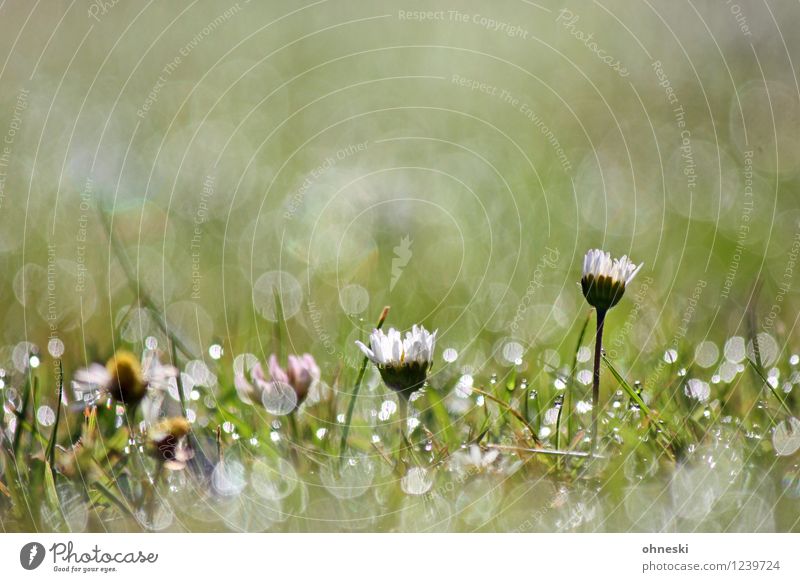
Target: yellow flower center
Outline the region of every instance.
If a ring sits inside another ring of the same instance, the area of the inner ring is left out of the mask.
[[[140,362],[132,353],[121,350],[108,360],[106,367],[111,377],[108,389],[110,394],[116,399],[127,403],[134,404],[141,400],[145,392],[145,386],[143,381]]]

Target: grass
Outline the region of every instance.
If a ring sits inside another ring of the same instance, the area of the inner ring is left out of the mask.
[[[145,401],[162,415],[189,418],[193,427],[185,441],[189,458],[175,467],[147,453],[153,450],[143,410],[110,403],[84,408],[66,402],[64,360],[52,357],[55,375],[47,379],[42,367],[28,366],[4,378],[0,504],[0,521],[5,531],[254,531],[382,530],[621,531],[638,529],[660,514],[659,530],[799,530],[797,455],[777,457],[770,441],[775,426],[795,416],[795,391],[780,395],[775,377],[795,381],[797,361],[772,362],[765,372],[757,334],[750,333],[751,353],[738,363],[733,378],[712,377],[708,396],[700,399],[688,389],[690,377],[704,374],[691,358],[692,344],[679,345],[677,362],[667,362],[657,353],[642,353],[637,372],[654,381],[647,391],[604,352],[600,405],[590,413],[578,406],[591,400],[592,371],[585,357],[590,314],[562,344],[573,346],[565,366],[533,365],[545,356],[529,351],[521,361],[466,371],[456,358],[435,367],[427,384],[407,405],[383,385],[375,367],[364,357],[355,366],[333,361],[320,362],[324,375],[307,403],[287,416],[276,416],[240,398],[233,380],[234,355],[201,361],[156,312],[156,303],[133,278],[135,273],[107,221],[101,220],[130,285],[168,339],[161,357],[183,367],[171,396],[152,389]],[[274,313],[271,347],[282,358],[297,346],[285,346],[283,329],[289,330],[279,289],[273,289]],[[713,502],[709,507],[685,509],[692,492],[711,487]],[[643,509],[625,499],[646,487],[652,496]],[[37,418],[44,405],[54,412],[52,423]],[[389,307],[383,309],[375,325],[379,330],[389,319]],[[768,516],[753,514],[751,508],[774,507]],[[140,350],[117,336],[114,346]],[[589,436],[595,422],[600,429],[596,445]],[[205,378],[195,378],[200,364],[208,371]],[[724,355],[711,371],[727,362]]]
[[[688,371],[673,366],[661,384],[669,389],[639,392],[610,358],[604,354],[598,452],[593,454],[586,434],[592,419],[574,410],[575,403],[589,397],[588,367],[578,359],[587,325],[578,328],[568,368],[524,378],[519,365],[477,372],[468,388],[453,362],[432,374],[427,387],[411,400],[409,416],[417,421],[406,437],[398,429],[398,398],[382,385],[373,366],[364,361],[354,372],[347,369],[330,385],[289,417],[272,417],[261,408],[241,402],[233,386],[231,357],[210,362],[218,379],[213,386],[193,386],[191,400],[167,402],[176,415],[191,415],[194,424],[189,441],[195,457],[180,470],[162,470],[160,462],[147,456],[147,432],[139,414],[130,425],[118,405],[82,409],[58,405],[62,398],[61,360],[53,384],[46,383],[41,368],[5,377],[4,406],[14,412],[14,422],[3,426],[0,514],[4,531],[186,531],[249,530],[306,531],[331,530],[479,530],[584,531],[637,529],[655,514],[671,516],[661,527],[668,530],[797,530],[800,517],[791,484],[798,480],[792,457],[776,457],[770,441],[773,426],[793,415],[794,392],[781,397],[761,368],[751,361],[757,383],[741,371],[703,403],[684,394]],[[712,488],[713,506],[686,512],[676,495],[676,475],[692,474],[691,488]],[[642,515],[626,500],[626,491],[638,491],[647,484],[657,493]],[[46,402],[55,408],[55,421],[48,427],[36,420],[36,410]],[[553,421],[548,411],[567,401],[569,422],[561,422],[562,407]],[[751,515],[748,505],[775,508],[768,517]],[[795,366],[786,362],[772,365],[786,378]],[[531,522],[529,512],[540,503],[548,507]],[[743,496],[750,500],[734,512],[728,506]],[[531,391],[535,391],[538,412],[529,407]],[[543,496],[530,506],[527,490]],[[14,399],[9,396],[17,378],[21,389]],[[377,325],[387,322],[388,310],[383,311]]]

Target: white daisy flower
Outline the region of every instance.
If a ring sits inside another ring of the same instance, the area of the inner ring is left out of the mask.
[[[599,310],[605,311],[616,305],[622,297],[626,287],[633,279],[642,267],[643,263],[636,266],[626,255],[619,259],[612,259],[610,253],[597,249],[587,251],[584,260],[581,284],[583,293],[589,304]]]
[[[400,331],[390,328],[386,333],[376,328],[369,337],[370,347],[359,341],[355,342],[365,355],[377,366],[386,385],[406,398],[412,393],[422,387],[426,379],[428,370],[432,363],[437,331],[430,333],[422,326],[413,325],[412,330],[403,337]]]

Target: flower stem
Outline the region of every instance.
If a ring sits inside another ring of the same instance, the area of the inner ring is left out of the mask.
[[[406,432],[408,424],[408,408],[409,404],[407,400],[403,394],[398,394],[398,417],[400,424],[400,433],[405,441]]]
[[[595,344],[595,351],[593,377],[592,404],[592,418],[591,427],[592,453],[596,451],[598,439],[598,423],[599,401],[600,379],[600,365],[602,357],[602,337],[606,313],[606,309],[597,309],[597,326]]]
[[[401,440],[400,446],[398,450],[399,457],[402,461],[402,453],[404,449],[409,451],[409,454],[413,457],[413,449],[406,433],[408,425],[408,411],[409,403],[406,397],[402,394],[398,392],[398,411],[399,429]]]
[[[339,466],[341,467],[343,461],[347,443],[347,440],[358,394],[370,358],[364,357],[356,379],[351,398],[347,411],[344,425],[341,437],[339,451]],[[380,329],[388,316],[390,306],[385,306],[382,311],[377,322],[376,329]]]
[[[59,423],[60,419],[63,395],[63,379],[64,377],[62,359],[57,359],[58,373],[58,386],[55,421],[47,448],[47,452],[46,456],[52,475],[54,482],[56,477],[55,462],[55,453]]]

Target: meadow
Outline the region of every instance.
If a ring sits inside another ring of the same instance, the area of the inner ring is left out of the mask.
[[[55,3],[46,10],[18,1],[0,5],[0,298],[0,527],[5,532],[403,531],[580,532],[631,531],[791,532],[800,531],[800,341],[798,335],[800,228],[800,91],[796,77],[798,8],[788,3],[530,3],[350,1],[283,2]],[[630,266],[584,260],[591,248],[630,258]]]

